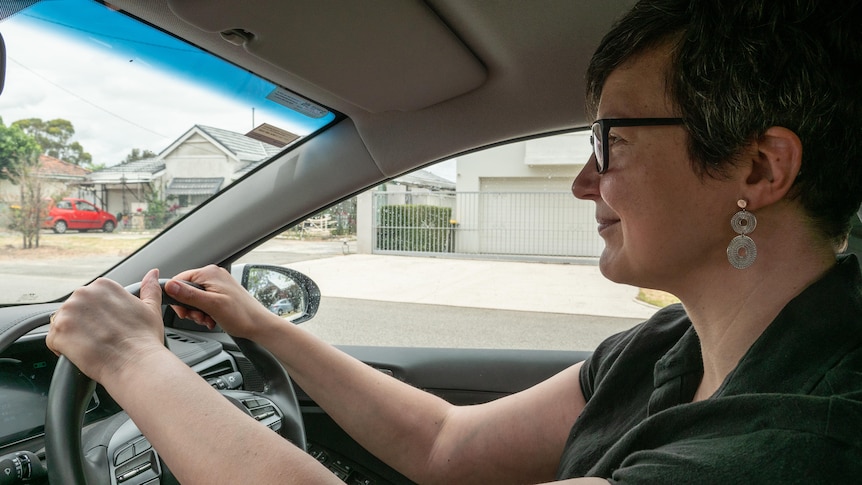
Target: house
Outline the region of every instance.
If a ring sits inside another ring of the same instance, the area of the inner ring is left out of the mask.
[[[89,178],[89,183],[95,192],[102,195],[110,212],[133,213],[147,208],[147,201],[157,198],[170,200],[180,215],[190,210],[281,150],[277,147],[242,134],[209,126],[195,125],[173,142],[154,158],[121,164],[93,173]],[[291,134],[291,142],[299,137]]]
[[[103,201],[103,209],[116,214],[127,214],[134,212],[137,208],[146,206],[146,202],[156,195],[160,188],[162,178],[165,172],[165,163],[157,157],[126,162],[94,172],[87,179],[86,184],[99,200]]]
[[[74,190],[84,182],[91,171],[77,165],[46,155],[40,155],[34,173],[41,180],[43,193],[46,197],[71,195],[67,191]],[[20,198],[20,188],[8,180],[0,180],[0,200],[8,204],[16,203]]]
[[[452,240],[445,247],[448,252],[495,257],[532,258],[592,258],[600,255],[605,245],[596,232],[595,208],[592,202],[578,200],[571,194],[571,184],[590,156],[589,133],[577,132],[527,140],[494,147],[460,156],[456,160],[445,162],[455,164],[455,192],[448,185],[445,190],[429,191],[420,198],[412,194],[410,185],[400,182],[411,175],[399,178],[366,196],[359,196],[357,215],[357,247],[360,252],[386,252],[375,239],[382,229],[375,215],[384,204],[405,203],[421,203],[453,208],[448,237]]]
[[[426,170],[417,170],[380,185],[376,189],[378,196],[379,204],[411,204],[440,205],[454,207],[453,202],[448,202],[449,197],[456,192],[456,183]]]

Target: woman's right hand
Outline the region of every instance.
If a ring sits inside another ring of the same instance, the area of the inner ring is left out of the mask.
[[[261,324],[274,316],[244,288],[223,268],[213,265],[186,271],[178,274],[165,285],[165,292],[178,301],[198,308],[200,312],[176,305],[172,307],[180,317],[191,320],[210,329],[217,324],[230,335],[245,338],[253,339],[255,332],[260,329]],[[179,280],[188,281],[200,285],[204,290],[183,283]]]

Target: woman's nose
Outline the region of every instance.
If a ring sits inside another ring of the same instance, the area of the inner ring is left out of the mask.
[[[595,159],[595,155],[592,154],[574,180],[571,189],[574,196],[579,199],[586,200],[591,200],[599,197],[598,184],[600,177],[596,168]]]

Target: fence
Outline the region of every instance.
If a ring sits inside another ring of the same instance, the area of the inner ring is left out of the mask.
[[[593,203],[577,200],[568,192],[435,192],[414,194],[377,192],[372,194],[372,209],[374,216],[374,252],[442,252],[478,255],[546,256],[555,257],[597,257],[605,245],[597,234]]]

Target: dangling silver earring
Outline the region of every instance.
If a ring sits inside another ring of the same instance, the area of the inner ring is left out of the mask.
[[[756,246],[753,240],[748,236],[756,227],[757,221],[755,216],[746,210],[747,202],[743,199],[739,199],[737,204],[740,209],[731,219],[731,226],[738,235],[732,239],[727,249],[727,257],[731,265],[737,269],[745,269],[751,266],[755,261],[757,254]]]

